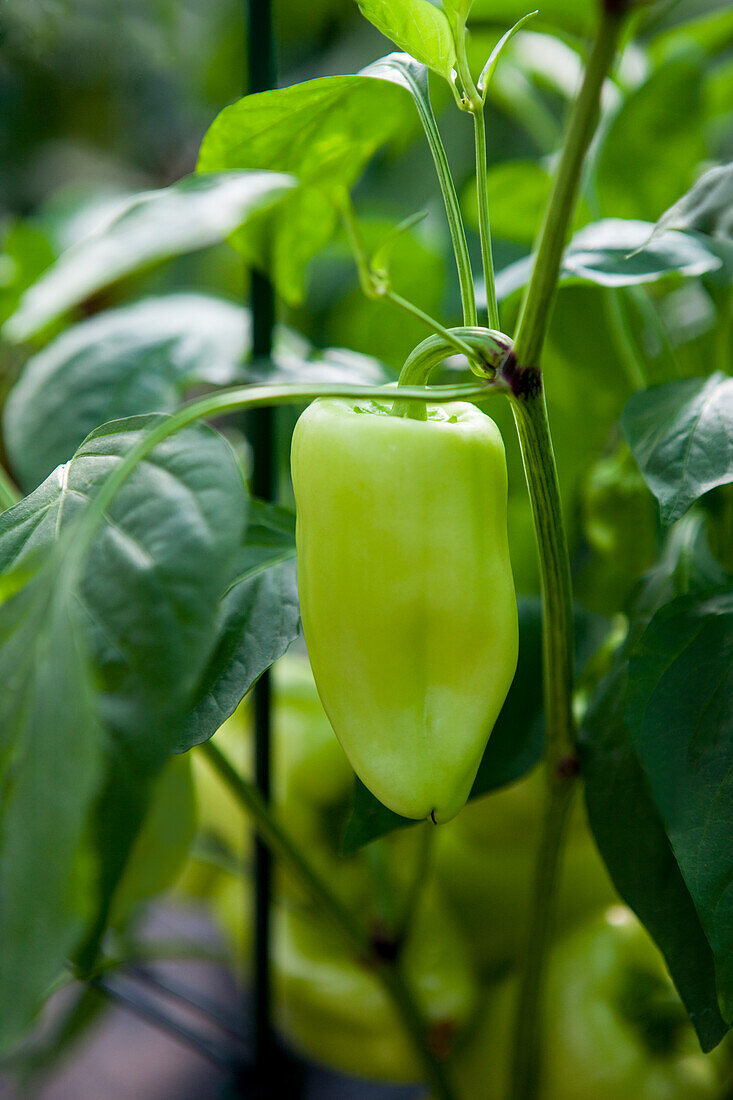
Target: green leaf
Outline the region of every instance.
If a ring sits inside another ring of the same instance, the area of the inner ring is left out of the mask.
[[[704,1050],[711,1050],[725,1035],[727,1027],[720,1014],[716,992],[713,955],[649,791],[649,787],[633,749],[623,715],[628,673],[627,662],[621,657],[612,673],[600,684],[584,720],[580,737],[581,764],[589,822],[602,856],[618,892],[645,925],[665,957],[672,978],[690,1016]]]
[[[629,94],[610,126],[601,150],[596,179],[601,212],[615,217],[648,219],[653,221],[689,187],[699,164],[709,155],[705,142],[701,95],[704,82],[701,51],[692,49],[666,61],[643,83]]]
[[[660,562],[649,572],[632,609],[628,639],[616,656],[610,674],[598,685],[581,725],[580,738],[581,761],[590,824],[602,855],[619,894],[641,919],[664,955],[672,977],[706,1051],[715,1047],[727,1030],[718,1006],[713,955],[688,889],[674,855],[631,740],[626,720],[629,654],[656,611],[682,595],[701,603],[726,580],[722,570],[711,556],[705,535],[704,517],[693,511],[669,529]]]
[[[21,590],[0,608],[0,831],[0,1051],[19,1040],[80,936],[85,918],[82,873],[79,864],[80,847],[92,800],[97,790],[102,740],[93,694],[91,670],[75,595],[59,567],[61,557],[47,552],[44,563]]]
[[[668,230],[680,230],[688,232],[696,232],[721,241],[733,243],[733,163],[712,168],[705,172],[687,193],[667,210],[658,221],[654,230],[655,235]]]
[[[203,384],[227,385],[245,379],[241,363],[249,345],[249,314],[240,305],[208,294],[178,293],[146,299],[122,308],[106,311],[68,329],[28,361],[18,382],[10,392],[3,411],[3,438],[16,477],[28,492],[37,486],[57,465],[69,459],[90,432],[101,423],[138,414],[175,411],[191,386]]]
[[[360,75],[319,78],[285,88],[247,96],[224,109],[216,118],[204,137],[196,171],[203,173],[250,169],[265,169],[293,174],[302,186],[279,204],[275,215],[261,214],[236,235],[233,241],[250,262],[270,272],[281,295],[295,305],[303,298],[306,263],[331,240],[338,216],[332,197],[339,189],[351,187],[377,149],[411,123],[411,105],[394,84]]]
[[[647,483],[659,502],[663,523],[670,523],[682,516],[694,501],[714,487],[733,482],[733,380],[718,372],[709,377],[664,383],[633,395],[627,403],[622,420],[623,428],[633,454]]]
[[[454,39],[448,19],[443,11],[426,0],[356,0],[361,13],[383,34],[410,55],[449,81],[451,72],[457,65]],[[468,10],[471,4],[464,0],[456,0],[454,7]]]
[[[652,238],[652,227],[648,222],[610,218],[586,226],[574,235],[563,259],[563,278],[580,278],[603,286],[614,287],[629,286],[656,281],[668,273],[675,272],[688,276],[697,276],[721,267],[721,260],[694,237],[676,232],[668,232],[657,238]]]
[[[518,599],[520,640],[517,670],[506,700],[491,734],[469,797],[473,799],[511,783],[531,770],[542,756],[544,740],[542,692],[538,687],[542,682],[542,621],[540,601],[533,596]],[[357,778],[355,782],[354,805],[345,833],[343,844],[344,851],[349,854],[379,836],[415,822],[398,816],[380,803]],[[581,667],[599,644],[605,628],[605,621],[578,611],[576,615],[576,661]]]
[[[273,204],[295,185],[295,181],[283,175],[264,172],[231,172],[205,178],[192,175],[167,188],[133,195],[107,225],[70,247],[22,296],[18,308],[2,328],[3,336],[14,342],[25,340],[35,335],[58,317],[124,276],[140,270],[155,262],[212,245],[225,239],[254,214]]]
[[[300,619],[295,569],[295,516],[287,510],[259,501],[253,501],[246,540],[240,554],[239,575],[224,599],[217,642],[195,692],[193,708],[186,721],[176,750],[182,752],[209,739],[235,710],[255,680],[282,655],[298,635]]]
[[[658,237],[653,237],[653,224],[645,221],[608,218],[585,226],[573,236],[564,254],[560,276],[561,282],[582,280],[599,286],[617,288],[655,282],[670,274],[677,273],[688,277],[701,275],[721,267],[722,260],[698,238],[675,231],[667,231]],[[531,276],[534,257],[529,256],[516,261],[498,273],[496,283],[498,297],[501,301],[527,284]]]
[[[151,784],[177,744],[183,719],[217,639],[220,600],[235,577],[246,523],[247,499],[241,471],[229,444],[213,430],[202,426],[184,430],[158,446],[137,468],[117,494],[88,553],[79,594],[87,643],[95,661],[101,715],[108,729],[105,784],[96,812],[94,838],[100,853],[100,913],[84,960],[89,963],[106,918],[106,910],[147,804]],[[104,426],[91,435],[68,465],[59,468],[33,493],[0,517],[0,568],[22,567],[36,551],[52,546],[97,490],[101,481],[158,418],[139,417]]]
[[[733,781],[733,740],[730,736],[730,719],[733,712],[733,593],[726,591],[701,600],[693,596],[682,597],[659,610],[631,652],[625,714],[632,743],[644,771],[649,789],[715,958],[718,994],[725,1019],[733,1023]]]

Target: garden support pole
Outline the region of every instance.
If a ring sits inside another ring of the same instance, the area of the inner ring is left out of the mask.
[[[255,1075],[258,1082],[266,1081],[272,1046],[270,965],[270,904],[272,881],[272,855],[266,845],[258,835],[255,839],[254,872],[254,961],[253,974]],[[248,26],[248,91],[254,93],[269,90],[275,84],[275,60],[272,0],[249,0],[247,12]],[[275,485],[274,452],[274,409],[264,407],[253,414],[251,440],[253,452],[252,488],[255,496],[268,500],[273,498]],[[255,763],[255,781],[263,800],[268,802],[270,795],[271,711],[271,674],[266,670],[254,687]],[[266,363],[272,353],[275,306],[273,289],[269,279],[258,271],[251,270],[250,303],[252,319],[252,358]]]

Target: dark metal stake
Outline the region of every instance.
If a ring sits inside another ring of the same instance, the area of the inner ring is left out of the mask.
[[[271,992],[269,965],[270,947],[270,904],[272,881],[272,867],[269,849],[256,838],[254,867],[255,887],[254,971],[253,976],[255,1075],[262,1083],[272,1069],[272,1050],[273,1046]],[[275,81],[274,35],[271,0],[248,0],[248,41],[249,91],[255,93],[273,88]],[[262,409],[252,418],[250,435],[253,451],[252,487],[255,495],[264,499],[272,499],[274,492],[274,417],[272,409]],[[271,683],[267,671],[254,687],[255,757],[255,780],[262,795],[268,800],[270,793]],[[252,352],[254,360],[265,360],[271,358],[275,311],[273,288],[268,279],[259,273],[251,271]]]

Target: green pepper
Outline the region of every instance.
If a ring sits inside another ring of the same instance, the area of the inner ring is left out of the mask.
[[[404,817],[442,822],[454,816],[467,799],[489,735],[511,684],[517,661],[518,623],[506,530],[507,476],[503,442],[494,421],[471,404],[428,405],[424,419],[395,415],[385,402],[320,399],[303,412],[292,438],[292,472],[297,511],[298,583],[304,632],[316,684],[327,715],[357,775],[379,800]]]

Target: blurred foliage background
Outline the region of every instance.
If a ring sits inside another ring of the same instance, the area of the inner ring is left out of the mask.
[[[100,225],[126,194],[168,185],[194,170],[201,139],[217,113],[247,90],[245,15],[242,0],[4,0],[0,11],[0,323],[12,313],[22,293],[59,254]],[[731,250],[720,244],[722,267],[694,280],[674,274],[635,287],[568,280],[561,288],[546,349],[546,383],[578,599],[590,611],[612,616],[625,609],[639,579],[656,562],[662,541],[656,504],[622,440],[618,419],[631,393],[647,384],[731,370]],[[656,221],[709,166],[733,158],[733,12],[729,0],[664,0],[640,15],[613,79],[605,86],[602,123],[592,151],[574,229],[607,217]],[[546,0],[534,20],[512,40],[491,84],[488,130],[489,193],[504,330],[511,332],[520,301],[511,279],[512,265],[528,257],[541,217],[570,99],[576,90],[596,13],[596,0]],[[419,210],[427,215],[401,238],[393,256],[392,275],[395,290],[450,325],[459,322],[460,303],[448,232],[430,158],[416,116],[413,128],[375,156],[355,189],[354,200],[368,245],[382,240],[388,227]],[[345,240],[339,235],[309,266],[305,296],[298,305],[279,305],[279,319],[317,348],[345,348],[379,360],[392,376],[427,332],[419,322],[362,296]],[[360,15],[353,0],[276,0],[279,84],[356,71],[392,48]],[[154,293],[198,291],[241,304],[249,294],[243,259],[227,245],[216,245],[130,275],[91,298],[27,346],[0,345],[0,405],[36,349],[71,323]],[[538,587],[532,524],[514,428],[503,401],[489,408],[503,430],[510,470],[510,543],[518,593],[532,595]],[[456,113],[445,88],[432,81],[431,92],[466,218],[475,273],[480,270],[471,120]],[[477,73],[497,40],[530,6],[516,0],[474,0],[470,62]],[[296,409],[278,411],[282,502],[291,502],[286,457]],[[172,775],[161,820],[191,800]],[[374,369],[369,360],[330,357],[331,368],[340,379],[357,363],[363,377]],[[243,932],[241,883],[229,903],[233,941]],[[202,818],[221,809],[221,790],[215,790],[207,810],[204,780],[197,776]],[[130,905],[168,883],[141,876]],[[335,802],[342,812],[353,781],[350,770]],[[281,346],[299,347],[295,335],[280,333]],[[210,892],[208,882],[186,886],[191,894]],[[590,672],[598,679],[607,653]],[[338,862],[334,878],[342,881],[345,864]],[[244,456],[247,442],[233,434]]]

